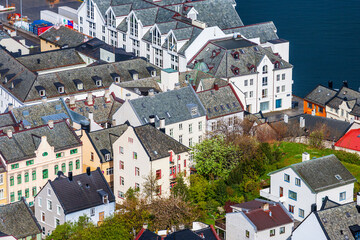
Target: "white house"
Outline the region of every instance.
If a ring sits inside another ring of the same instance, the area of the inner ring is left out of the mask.
[[[175,185],[175,180],[180,172],[185,177],[190,175],[189,153],[189,149],[174,139],[163,133],[163,131],[156,129],[152,124],[147,124],[142,126],[134,127],[129,126],[125,132],[113,143],[114,185],[114,191],[116,194],[116,202],[121,202],[125,194],[129,188],[139,189],[142,194],[144,189],[143,184],[148,176],[151,174],[156,176],[158,186],[157,193],[160,196],[169,196],[171,187]]]
[[[355,240],[360,238],[360,230],[359,221],[360,215],[358,210],[359,208],[359,202],[353,202],[347,203],[342,205],[330,200],[326,198],[323,203],[320,209],[316,211],[311,212],[297,227],[293,232],[291,238],[293,240],[301,240],[305,239],[310,240],[325,240],[332,239],[330,240],[345,239],[353,239]]]
[[[122,124],[128,121],[133,126],[138,126],[153,122],[155,122],[155,125],[161,129],[165,129],[165,133],[186,146],[190,147],[197,143],[201,142],[202,138],[205,133],[206,121],[206,112],[201,102],[192,87],[188,86],[183,88],[156,94],[150,91],[148,96],[135,99],[127,100],[112,117],[116,120],[116,124]]]
[[[354,184],[357,180],[333,154],[315,159],[310,159],[309,153],[303,153],[303,161],[286,167],[268,174],[270,177],[270,187],[259,191],[262,197],[276,202],[280,201],[297,220],[302,221],[311,211],[312,206],[316,205],[319,210],[323,200],[326,196],[327,197],[338,203],[343,204],[351,202],[353,198]]]
[[[290,213],[286,210],[282,204],[258,199],[252,201],[234,205],[232,206],[233,212],[226,214],[226,240],[266,240],[270,239],[279,240],[285,240],[289,238],[293,229],[294,223],[294,219]]]
[[[99,168],[94,171],[90,171],[90,168],[87,168],[86,173],[74,176],[70,171],[67,178],[62,172],[58,172],[58,176],[54,181],[49,180],[35,197],[35,216],[38,220],[43,230],[43,236],[48,235],[59,225],[68,221],[73,222],[78,220],[82,216],[86,215],[95,224],[100,224],[107,217],[111,216],[115,210],[115,198],[111,190],[109,185],[105,179]]]

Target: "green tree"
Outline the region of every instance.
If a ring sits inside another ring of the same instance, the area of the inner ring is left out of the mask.
[[[183,174],[179,174],[176,179],[176,183],[171,190],[172,195],[176,197],[180,197],[181,199],[185,201],[188,199],[189,189],[185,182],[184,177],[181,175]]]

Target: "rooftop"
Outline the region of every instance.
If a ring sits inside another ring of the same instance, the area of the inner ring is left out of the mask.
[[[77,46],[85,41],[92,38],[92,37],[88,36],[73,29],[63,26],[58,27],[53,26],[39,36],[40,38],[57,46],[61,48],[64,47],[73,47]]]
[[[321,85],[319,85],[309,93],[304,99],[304,100],[323,106],[325,106],[329,100],[331,100],[337,93],[337,91]]]
[[[360,152],[360,129],[353,129],[348,132],[341,138],[335,143],[335,146],[352,150]]]

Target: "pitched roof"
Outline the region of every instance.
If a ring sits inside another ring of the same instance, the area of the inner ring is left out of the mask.
[[[329,100],[330,101],[337,93],[338,92],[334,90],[321,85],[319,85],[309,93],[304,99],[304,100],[323,106],[325,106]]]
[[[43,136],[46,136],[47,142],[53,147],[55,152],[75,147],[81,146],[81,142],[80,140],[65,120],[60,122],[55,122],[53,128],[51,129],[46,125],[40,126],[35,128],[27,129],[13,133],[12,138],[10,138],[5,134],[0,134],[0,144],[1,146],[0,153],[4,158],[4,159],[10,163],[16,162],[21,160],[35,157],[35,153],[40,143]]]
[[[131,100],[129,102],[133,109],[136,113],[139,119],[142,124],[146,124],[148,122],[149,116],[153,115],[157,116],[155,120],[157,128],[159,125],[159,118],[165,118],[165,124],[167,125],[188,120],[191,119],[200,117],[205,116],[205,111],[200,101],[197,96],[192,87],[186,87],[180,89],[161,93],[151,96],[143,97]],[[192,109],[196,109],[196,111],[192,112]]]
[[[84,42],[84,40],[88,39],[92,38],[91,37],[77,31],[64,26],[60,26],[59,28],[56,27],[52,27],[40,35],[40,39],[42,39],[55,45],[59,47],[74,47]]]
[[[243,105],[238,97],[232,87],[228,83],[228,85],[223,87],[219,87],[217,90],[215,89],[198,92],[197,94],[204,107],[207,111],[207,118],[210,119],[218,118],[225,115],[233,114],[238,113],[244,111]]]
[[[136,134],[149,156],[151,160],[161,159],[162,158],[169,157],[170,155],[169,151],[172,150],[176,154],[187,152],[190,150],[188,148],[171,137],[147,123],[146,125],[135,127],[134,130]]]
[[[162,240],[162,237],[152,232],[147,229],[142,229],[138,234],[135,239],[136,240]]]
[[[91,132],[90,133],[86,132],[86,133],[94,147],[100,159],[101,163],[107,162],[113,160],[113,143],[127,130],[128,126],[127,124],[122,124],[124,125],[120,125],[109,128],[99,130]],[[106,161],[105,154],[106,154],[110,153],[110,159]]]
[[[103,203],[102,195],[104,193],[108,195],[108,202],[115,202],[115,197],[112,192],[109,185],[101,172],[100,168],[98,168],[94,171],[90,172],[90,176],[86,173],[81,174],[73,176],[71,181],[60,172],[60,175],[52,181],[49,179],[49,183],[56,195],[64,210],[65,214],[75,212],[97,206],[102,205]]]
[[[180,230],[175,232],[171,233],[164,237],[162,237],[146,229],[142,229],[135,238],[135,240],[162,240],[160,239],[169,240],[200,240],[204,239],[209,240],[220,240],[220,239],[217,235],[213,226],[210,226],[205,228],[194,231],[192,231],[189,229]]]
[[[4,113],[0,114],[0,130],[1,130],[6,127],[17,125],[16,121],[15,120],[10,112],[6,112],[8,113]]]
[[[291,168],[307,185],[312,191],[316,193],[353,183],[357,181],[355,177],[351,174],[335,155],[331,154],[331,155],[326,156],[294,164],[268,174],[270,175],[288,168]]]
[[[353,129],[348,132],[341,138],[335,143],[335,146],[344,148],[360,152],[360,129]]]
[[[41,233],[41,228],[39,224],[33,214],[23,197],[20,201],[0,206],[0,231],[5,234],[14,236],[15,238],[20,239],[33,236]]]
[[[155,93],[157,93],[162,92],[162,91],[157,81],[158,80],[160,80],[160,76],[156,76],[156,77],[147,78],[124,82],[118,83],[116,83],[117,85],[130,91],[136,92],[136,88],[137,89],[141,92],[141,95],[147,96],[150,89],[153,89]]]
[[[228,82],[220,78],[214,76],[208,73],[198,70],[190,70],[192,71],[180,72],[179,75],[179,82],[181,87],[191,86],[195,86],[197,90],[200,84],[201,84],[203,88],[202,90],[208,90],[214,88],[214,84],[216,83],[220,87],[228,85]]]

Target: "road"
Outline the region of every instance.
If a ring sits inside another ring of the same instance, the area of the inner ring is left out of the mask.
[[[76,9],[82,4],[77,0],[56,0],[60,3],[54,4],[53,7],[50,3],[50,1],[55,1],[53,0],[22,0],[23,10],[23,16],[27,16],[31,21],[36,20],[40,18],[40,11],[45,10],[50,10],[56,12],[58,12],[58,7],[61,6],[67,6]],[[14,4],[15,4],[16,9],[15,13],[20,13],[20,0],[8,0],[9,5]],[[7,12],[6,14],[0,14],[0,19],[5,20],[7,16]],[[0,5],[6,6],[6,0],[0,0]]]

